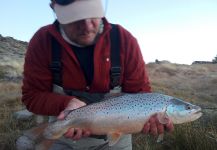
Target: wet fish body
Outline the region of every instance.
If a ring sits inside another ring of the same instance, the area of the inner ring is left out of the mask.
[[[162,94],[156,93],[138,93],[136,94],[123,94],[122,96],[114,97],[109,98],[101,102],[85,106],[75,110],[71,111],[64,120],[59,120],[55,122],[48,125],[45,129],[43,134],[45,138],[50,139],[57,139],[63,135],[69,128],[79,128],[89,130],[92,134],[99,135],[108,135],[108,138],[111,145],[115,144],[118,140],[122,134],[137,133],[141,131],[144,125],[149,119],[153,115],[157,115],[160,122],[164,124],[168,122],[168,117],[174,124],[178,124],[193,121],[197,119],[202,115],[200,107],[170,96]]]

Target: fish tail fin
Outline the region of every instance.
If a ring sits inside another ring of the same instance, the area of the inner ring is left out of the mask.
[[[51,143],[51,139],[49,142],[48,140],[44,138],[43,134],[45,129],[48,125],[48,123],[44,123],[42,124],[41,124],[36,127],[34,127],[28,130],[24,131],[23,135],[19,137],[16,141],[16,146],[17,150],[23,150],[36,149],[36,145],[38,147],[37,150],[42,150],[47,149],[53,144],[54,140]]]
[[[46,140],[43,140],[39,143],[35,145],[35,150],[48,150],[53,144],[56,140],[44,139]]]

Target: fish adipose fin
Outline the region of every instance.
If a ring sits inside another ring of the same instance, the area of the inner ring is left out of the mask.
[[[112,146],[116,144],[119,140],[122,135],[122,133],[118,132],[112,132],[108,134],[109,147],[110,146]]]

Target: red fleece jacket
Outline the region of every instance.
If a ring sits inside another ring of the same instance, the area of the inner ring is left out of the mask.
[[[62,37],[55,25],[51,23],[51,25],[46,26],[39,29],[32,38],[29,44],[25,58],[24,71],[24,76],[22,90],[22,102],[26,105],[27,109],[36,114],[47,115],[58,115],[66,106],[73,96],[60,95],[52,92],[52,76],[50,68],[51,60],[51,40],[53,36],[58,41],[61,48],[63,69],[62,79],[64,88],[74,90],[87,91],[85,77],[77,59],[70,46]],[[122,26],[118,25],[120,36],[121,67],[121,84],[123,92],[150,92],[151,90],[147,73],[140,49],[136,39],[127,31]],[[104,30],[96,43],[94,51],[94,74],[93,81],[88,91],[89,92],[109,92],[110,76],[110,46],[111,46],[109,33],[111,28],[111,26],[104,17]]]

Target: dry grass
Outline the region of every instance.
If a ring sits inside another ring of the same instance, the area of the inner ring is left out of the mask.
[[[1,82],[0,83],[0,104],[3,105],[5,105],[9,107],[7,108],[12,107],[9,109],[13,111],[15,109],[20,109],[20,107],[18,107],[21,103],[20,99],[21,95],[21,84],[20,82],[14,83],[16,82],[3,81]],[[18,105],[14,105],[14,103],[15,103],[17,102],[20,104]]]
[[[214,150],[217,148],[216,137],[214,137],[214,133],[216,136],[217,130],[215,129],[210,129],[210,131],[208,131],[209,127],[206,125],[207,126],[202,126],[200,122],[196,120],[196,122],[190,124],[176,125],[175,131],[171,134],[166,134],[164,137],[164,141],[161,143],[156,143],[156,137],[146,136],[140,134],[135,136],[134,139],[134,149],[139,150]],[[210,128],[213,128],[213,125],[210,125]]]
[[[217,79],[217,65],[213,64],[195,65],[180,65],[168,63],[164,63],[166,64],[150,64],[146,66],[148,66],[149,74],[151,79],[152,87],[153,87],[155,91],[160,92],[166,93],[171,95],[176,96],[187,99],[190,101],[195,101],[196,103],[198,102],[206,106],[207,105],[213,105],[217,106],[217,102],[216,104],[217,98],[217,83],[216,85]]]
[[[12,116],[14,115],[12,115],[14,111],[11,111],[10,107],[8,106],[12,106],[12,103],[9,103],[9,105],[3,105],[4,107],[0,109],[1,118],[0,125],[0,149],[3,150],[15,150],[16,148],[15,146],[16,140],[22,133],[22,131],[31,127],[35,124],[34,122],[34,118],[33,120],[23,121],[15,120]],[[21,107],[21,104],[16,99],[13,104],[14,105],[16,105],[12,107]]]
[[[0,59],[1,60],[0,63],[0,80],[9,79],[13,79],[20,78],[22,77],[23,67],[23,63],[24,61],[22,57],[20,58],[16,56],[1,56]]]

